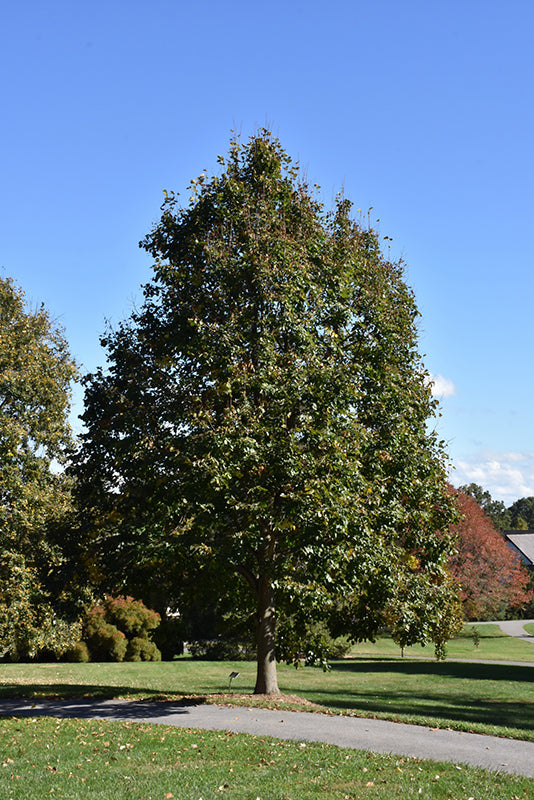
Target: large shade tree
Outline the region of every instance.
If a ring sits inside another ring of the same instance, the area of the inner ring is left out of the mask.
[[[239,579],[249,588],[256,626],[258,665],[256,693],[277,693],[276,650],[291,658],[301,646],[305,620],[331,617],[356,639],[375,635],[400,584],[408,580],[416,596],[418,582],[436,599],[433,620],[438,627],[443,597],[451,592],[445,563],[452,544],[446,531],[455,511],[446,490],[443,449],[427,424],[435,409],[417,347],[417,309],[400,264],[390,263],[381,252],[377,235],[351,219],[351,202],[339,196],[333,211],[327,214],[276,139],[263,130],[245,143],[233,141],[227,158],[219,157],[221,173],[192,181],[190,201],[181,207],[174,195],[166,196],[160,221],[141,244],[154,258],[154,277],[144,290],[144,303],[126,322],[103,337],[109,365],[86,378],[86,431],[75,468],[81,487],[85,519],[90,521],[101,552],[115,553],[134,569],[148,565],[157,584],[160,575],[198,570],[198,576],[226,573],[222,591],[232,595]],[[420,626],[419,637],[429,636],[429,627]]]
[[[43,306],[33,310],[27,307],[22,290],[8,277],[0,281],[0,654],[15,658],[34,655],[44,649],[60,652],[77,632],[58,612],[58,600],[65,587],[61,582],[54,584],[54,577],[65,568],[65,558],[58,540],[58,530],[70,508],[70,493],[68,483],[60,468],[72,443],[68,416],[71,382],[77,372],[61,330],[53,324]]]

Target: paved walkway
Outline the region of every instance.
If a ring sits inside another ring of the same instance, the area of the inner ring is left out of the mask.
[[[242,707],[221,706],[209,704],[160,703],[147,701],[109,700],[63,700],[38,702],[14,699],[0,701],[0,716],[49,716],[63,718],[106,719],[136,721],[190,728],[225,730],[300,741],[314,741],[334,744],[342,747],[467,764],[492,770],[534,777],[534,743],[384,721],[306,712],[292,712]],[[534,637],[523,630],[523,625],[534,620],[498,622],[502,630],[509,635],[534,643]]]
[[[534,644],[534,635],[529,634],[523,627],[525,624],[534,623],[534,620],[507,620],[498,622],[500,629],[506,634]],[[480,625],[484,623],[476,623]]]
[[[304,712],[291,712],[243,707],[220,706],[211,704],[185,705],[180,703],[116,700],[97,701],[83,700],[50,701],[35,703],[25,700],[1,700],[0,715],[37,717],[42,716],[123,720],[171,725],[180,727],[222,730],[301,741],[325,742],[349,748],[467,764],[492,770],[534,777],[534,743],[377,720]]]

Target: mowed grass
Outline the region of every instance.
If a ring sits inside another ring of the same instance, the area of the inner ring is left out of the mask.
[[[92,800],[171,800],[211,800],[224,797],[234,800],[341,800],[421,798],[456,800],[521,800],[534,796],[534,780],[453,765],[342,749],[323,744],[286,742],[266,738],[112,721],[0,718],[0,797],[13,800],[47,797]],[[414,658],[413,648],[406,658],[391,657],[400,651],[391,641],[384,637],[374,645],[360,645],[352,658],[334,662],[330,674],[317,669],[279,665],[279,684],[285,695],[279,706],[392,719],[534,740],[534,666],[471,663]],[[185,658],[171,662],[142,664],[0,664],[0,697],[59,698],[67,697],[196,698],[200,701],[272,705],[272,701],[251,697],[255,676],[254,662],[198,662]],[[496,626],[480,626],[480,645],[476,649],[468,629],[448,650],[457,658],[533,660],[534,646],[505,636]],[[229,673],[240,672],[229,692]],[[297,695],[309,704],[300,706]]]
[[[79,800],[213,800],[356,800],[400,800],[408,797],[426,800],[524,800],[534,797],[534,780],[489,772],[464,766],[341,749],[331,745],[284,741],[227,732],[196,731],[136,723],[42,719],[0,719],[0,794],[3,800],[35,800],[46,797]]]
[[[534,667],[528,665],[473,663],[457,661],[437,662],[433,659],[395,658],[375,654],[371,657],[362,654],[332,663],[332,671],[325,674],[319,669],[278,665],[280,689],[286,697],[276,701],[252,696],[255,679],[255,664],[250,662],[207,662],[184,659],[160,663],[86,664],[0,664],[0,697],[56,698],[79,697],[127,697],[135,699],[195,698],[209,702],[301,708],[300,697],[310,704],[304,709],[357,715],[516,738],[534,741]],[[476,651],[483,659],[496,652],[502,655],[502,638],[510,645],[510,651],[517,655],[517,645],[534,650],[534,645],[514,640],[497,632],[491,633],[492,626],[482,626],[480,646]],[[240,672],[229,692],[229,674],[233,671]],[[473,646],[465,636],[455,646],[459,648]],[[391,642],[381,641],[375,647],[391,646]]]
[[[497,624],[482,624],[470,623],[465,625],[461,634],[450,641],[447,645],[447,659],[454,659],[496,660],[529,662],[534,663],[534,644],[511,637],[501,631]],[[400,649],[389,636],[380,636],[375,643],[365,642],[354,646],[351,651],[351,655],[380,656],[395,656],[400,655]],[[426,646],[416,645],[405,649],[405,657],[413,656],[429,658],[433,658],[433,646]],[[476,636],[474,629],[478,634],[478,645],[475,644]],[[532,631],[534,634],[534,624],[530,624]],[[528,623],[524,628],[528,631]]]

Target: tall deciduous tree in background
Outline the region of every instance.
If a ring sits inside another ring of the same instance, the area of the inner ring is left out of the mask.
[[[46,586],[48,576],[61,562],[63,557],[51,531],[69,508],[70,496],[66,479],[51,468],[64,463],[67,450],[73,446],[67,418],[70,395],[70,383],[77,373],[61,331],[53,325],[44,307],[33,311],[26,308],[22,291],[9,279],[0,279],[0,654],[13,657],[32,656],[42,649],[62,651],[77,632],[61,619],[51,605],[52,597]]]
[[[492,521],[496,528],[503,530],[511,529],[522,530],[534,530],[534,497],[523,497],[516,500],[508,507],[501,501],[493,500],[489,491],[474,483],[459,486],[459,491],[463,492],[473,498]]]
[[[479,485],[475,483],[459,486],[459,491],[473,498],[483,511],[486,516],[491,520],[494,526],[500,530],[505,530],[512,527],[512,516],[511,511],[512,507],[506,508],[505,504],[501,501],[493,500],[489,491],[485,490]]]
[[[521,498],[512,503],[508,510],[510,515],[510,523],[509,527],[513,529],[526,530],[534,530],[534,497],[530,496]]]
[[[532,598],[529,573],[522,563],[518,554],[512,551],[501,534],[483,510],[472,497],[459,490],[454,490],[457,495],[459,508],[463,518],[454,528],[458,536],[458,550],[451,560],[451,571],[461,588],[461,598],[463,602],[466,617],[473,620],[502,618],[514,608],[516,612]]]
[[[248,585],[255,607],[258,667],[256,693],[277,693],[275,615],[294,619],[327,618],[337,609],[337,622],[356,639],[375,635],[398,586],[408,579],[416,595],[418,583],[450,591],[445,564],[452,545],[446,531],[455,511],[446,489],[442,448],[426,425],[435,410],[417,349],[415,301],[403,280],[402,265],[390,263],[381,253],[377,236],[350,219],[351,203],[340,197],[333,212],[326,213],[275,138],[263,130],[244,144],[233,140],[227,159],[220,157],[221,174],[192,181],[190,204],[180,208],[174,195],[166,198],[160,222],[141,244],[155,259],[153,280],[145,287],[143,308],[103,340],[109,364],[86,379],[85,433],[76,466],[85,511],[99,527],[102,547],[129,555],[133,563],[151,562],[156,582],[164,564],[174,563],[176,571],[219,564],[228,572],[224,590],[231,594],[239,578]],[[427,604],[419,613],[429,615],[446,606],[442,598],[431,610]],[[292,635],[292,651],[304,644]],[[429,627],[419,626],[419,638],[427,636]]]

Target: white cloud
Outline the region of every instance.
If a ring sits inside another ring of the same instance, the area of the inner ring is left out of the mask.
[[[520,497],[534,496],[534,452],[510,452],[498,453],[490,451],[485,451],[455,462],[455,469],[450,476],[453,483],[457,486],[473,482],[478,484],[490,492],[493,499],[502,500],[507,506]]]
[[[432,375],[429,376],[429,383],[431,386],[431,391],[433,396],[443,398],[454,396],[456,395],[456,389],[453,382],[440,374],[436,376]]]

